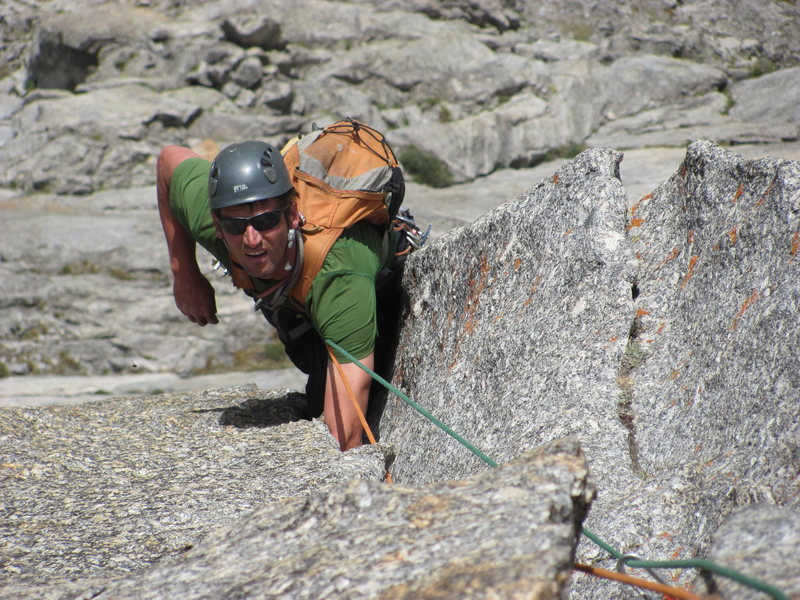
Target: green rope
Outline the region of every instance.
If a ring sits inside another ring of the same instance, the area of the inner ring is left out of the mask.
[[[697,568],[709,571],[733,580],[750,587],[754,588],[767,594],[776,600],[789,600],[787,595],[776,587],[728,568],[721,566],[706,559],[697,558],[693,559],[669,560],[631,560],[624,563],[634,568]]]
[[[769,595],[776,600],[788,600],[787,596],[780,590],[773,586],[712,562],[706,559],[696,558],[694,559],[666,560],[649,560],[633,559],[625,561],[625,566],[648,569],[659,568],[697,568],[713,572],[763,592]],[[622,554],[604,541],[588,529],[583,528],[582,533],[593,542],[617,559],[621,558]]]
[[[354,363],[373,378],[395,394],[459,442],[492,467],[496,467],[498,464],[470,442],[454,431],[435,417],[429,412],[411,399],[401,391],[383,378],[356,359],[348,352],[335,343],[330,340],[325,340],[328,345]]]
[[[769,595],[776,600],[788,600],[788,596],[776,587],[716,564],[706,559],[663,560],[659,561],[632,559],[624,563],[632,568],[697,568],[713,572],[763,592]],[[327,344],[351,361],[377,381],[475,454],[491,467],[495,467],[499,465],[474,445],[440,421],[429,412],[397,388],[367,367],[345,350],[330,340],[325,340]],[[618,560],[623,554],[611,546],[590,530],[582,528],[581,533]]]

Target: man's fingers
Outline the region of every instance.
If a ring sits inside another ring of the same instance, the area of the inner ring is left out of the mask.
[[[209,316],[201,315],[195,316],[190,314],[186,314],[187,318],[192,322],[202,327],[206,326],[208,324],[218,324],[218,319],[215,314]]]

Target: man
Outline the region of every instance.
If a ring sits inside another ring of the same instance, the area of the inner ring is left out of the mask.
[[[290,297],[299,271],[302,217],[297,210],[296,194],[280,152],[271,144],[249,141],[228,146],[217,157],[213,165],[186,147],[168,146],[160,152],[157,167],[157,194],[159,211],[169,253],[170,265],[174,278],[173,292],[177,307],[191,321],[201,326],[218,323],[213,287],[201,273],[195,256],[196,242],[203,246],[227,268],[250,277],[250,292],[269,321],[275,325],[291,360],[309,376],[306,392],[309,418],[324,414],[324,421],[343,451],[362,444],[362,425],[337,368],[329,360],[323,339],[331,339],[370,368],[374,368],[377,327],[375,282],[382,268],[383,231],[377,226],[361,221],[348,228],[328,252],[302,307]],[[361,410],[366,413],[371,381],[369,375],[343,357],[337,357]]]

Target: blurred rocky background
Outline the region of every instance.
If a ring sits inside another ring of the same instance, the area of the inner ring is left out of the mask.
[[[257,596],[260,589],[291,597],[513,597],[640,598],[640,593],[570,574],[573,548],[581,560],[613,568],[608,556],[577,534],[583,519],[619,549],[652,558],[708,556],[800,594],[800,535],[798,331],[800,100],[800,5],[790,0],[516,1],[512,0],[184,1],[5,0],[0,11],[0,405],[0,437],[3,593],[9,598]],[[345,116],[357,117],[385,131],[409,178],[407,203],[423,225],[434,224],[432,247],[411,257],[404,286],[405,310],[395,380],[501,461],[524,457],[504,473],[474,475],[484,467],[392,400],[375,419],[389,446],[338,455],[320,423],[291,423],[297,412],[303,378],[288,365],[268,326],[204,255],[199,258],[216,289],[221,325],[198,328],[177,313],[155,202],[155,158],[164,144],[182,143],[211,158],[225,144],[251,137],[281,144],[297,132]],[[752,590],[715,578],[671,570],[674,581],[729,598],[754,598]],[[349,544],[360,546],[373,569],[361,580],[331,564],[348,555]],[[409,486],[388,494],[375,485],[387,464]],[[438,569],[427,580],[415,569],[428,561]],[[452,490],[441,479],[476,476]],[[360,528],[359,520],[382,524],[380,534]],[[498,524],[489,540],[482,515]],[[26,408],[91,400],[68,408]],[[456,531],[435,529],[438,522],[462,524]],[[407,526],[418,530],[417,540],[400,536]]]
[[[43,387],[29,377],[15,389],[56,401],[71,389],[76,394],[175,389],[187,375],[287,366],[271,335],[226,280],[214,275],[223,326],[200,329],[185,321],[172,306],[166,256],[155,209],[154,160],[164,144],[185,144],[210,157],[224,144],[250,137],[281,143],[299,131],[349,114],[385,130],[412,180],[406,203],[437,233],[471,221],[494,206],[514,198],[586,146],[627,150],[621,173],[632,203],[668,177],[681,161],[687,142],[704,138],[735,147],[746,156],[800,156],[800,10],[795,2],[748,0],[731,5],[723,0],[614,2],[521,2],[493,0],[446,2],[415,0],[333,2],[288,0],[238,2],[6,0],[0,19],[0,228],[0,375],[124,375],[123,379],[88,380],[52,379]],[[296,386],[296,373],[283,370],[281,382]]]

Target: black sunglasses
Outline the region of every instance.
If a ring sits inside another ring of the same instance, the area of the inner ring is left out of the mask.
[[[223,231],[231,235],[243,235],[249,224],[256,230],[260,232],[268,231],[275,228],[281,221],[285,207],[267,211],[248,217],[219,217],[220,224]]]

